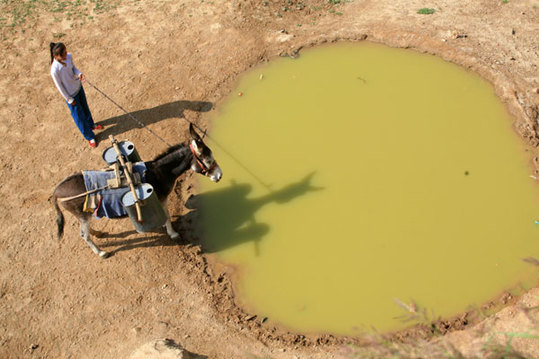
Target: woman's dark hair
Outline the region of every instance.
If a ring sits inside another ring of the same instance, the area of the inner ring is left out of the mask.
[[[57,43],[52,42],[50,43],[50,47],[51,65],[53,61],[55,56],[60,55],[66,50],[66,46],[61,42],[57,42]]]

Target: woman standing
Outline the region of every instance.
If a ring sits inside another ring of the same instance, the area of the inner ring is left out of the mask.
[[[95,124],[87,103],[85,94],[81,82],[85,80],[84,75],[77,69],[73,63],[71,54],[67,52],[66,46],[60,42],[58,43],[50,43],[51,65],[51,75],[57,88],[66,101],[76,125],[84,137],[89,143],[90,147],[95,148],[97,144],[93,130],[98,130],[103,129],[103,125]]]

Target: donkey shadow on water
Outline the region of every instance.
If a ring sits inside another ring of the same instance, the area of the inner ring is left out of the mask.
[[[283,204],[312,191],[318,191],[323,189],[310,184],[313,173],[296,182],[292,183],[266,195],[255,198],[247,198],[252,190],[252,185],[234,183],[226,188],[190,196],[185,205],[191,211],[173,221],[174,228],[178,229],[181,233],[182,243],[200,244],[203,251],[207,253],[217,252],[236,245],[250,241],[254,243],[255,255],[258,255],[258,244],[271,228],[267,224],[258,222],[255,217],[256,212],[264,206],[271,203]],[[179,241],[168,239],[165,235],[157,233],[157,230],[141,237],[128,239],[120,239],[138,233],[134,230],[111,234],[95,233],[101,238],[113,238],[109,241],[102,243],[100,247],[117,247],[108,254],[113,255],[119,252],[139,248],[175,246],[180,245]],[[209,230],[215,235],[206,237],[201,229],[204,224],[200,216],[207,217],[213,216],[215,220],[212,224],[216,227]],[[204,208],[198,211],[202,205]]]
[[[270,230],[270,225],[258,222],[255,215],[261,208],[272,203],[284,204],[311,192],[323,190],[323,188],[314,186],[310,183],[315,173],[313,172],[296,182],[291,183],[279,189],[258,197],[250,198],[248,196],[252,190],[252,185],[232,183],[229,187],[191,196],[186,202],[185,207],[194,210],[181,217],[181,223],[189,223],[195,228],[188,232],[197,233],[193,241],[199,241],[203,251],[207,253],[217,252],[250,241],[254,243],[255,256],[259,254],[258,244]],[[207,218],[210,223],[205,223]]]
[[[196,112],[209,112],[213,107],[213,103],[204,101],[195,101],[181,100],[160,105],[152,108],[130,112],[129,115],[125,114],[111,118],[98,122],[105,127],[103,131],[97,134],[100,140],[108,139],[109,135],[119,135],[132,129],[141,127],[129,116],[132,116],[146,126],[167,119],[177,117],[184,118],[184,112],[188,110]]]

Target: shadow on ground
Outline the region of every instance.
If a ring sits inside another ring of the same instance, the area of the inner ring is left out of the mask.
[[[159,229],[147,233],[152,235],[147,235],[136,238],[119,240],[114,239],[100,244],[100,247],[104,248],[111,247],[117,247],[109,252],[110,256],[112,256],[119,252],[131,250],[138,248],[163,247],[180,245],[179,243],[171,239],[163,229],[163,233],[158,233]],[[112,234],[104,233],[100,233],[99,238],[124,238],[138,233],[134,230]]]
[[[166,119],[175,117],[184,118],[184,111],[189,110],[199,112],[209,112],[213,107],[212,102],[198,101],[191,101],[183,100],[168,103],[144,110],[140,110],[114,117],[97,122],[105,127],[103,131],[97,134],[98,141],[107,140],[110,134],[115,136],[133,129],[142,127],[141,124],[146,126]],[[140,124],[131,117],[133,117],[141,123]]]

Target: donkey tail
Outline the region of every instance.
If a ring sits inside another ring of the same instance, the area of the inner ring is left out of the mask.
[[[57,198],[56,195],[53,195],[53,202],[55,209],[57,213],[56,221],[57,227],[57,236],[59,240],[62,236],[64,231],[64,217],[62,212],[58,204]]]

